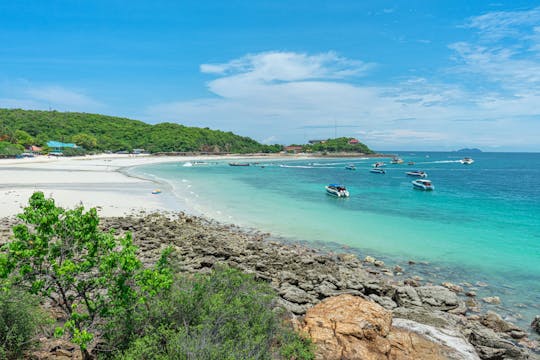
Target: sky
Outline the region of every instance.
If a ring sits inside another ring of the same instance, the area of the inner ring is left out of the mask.
[[[540,151],[540,1],[401,0],[293,1],[213,1],[26,0],[22,1],[0,1],[0,107],[85,112],[127,117],[153,123],[165,121],[234,132],[267,143],[291,144],[340,136],[355,137],[377,150],[453,150],[465,147],[478,147],[485,151]]]

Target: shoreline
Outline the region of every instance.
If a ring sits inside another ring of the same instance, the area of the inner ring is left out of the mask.
[[[257,248],[264,252],[271,246],[283,250],[282,256],[295,252],[297,256],[323,256],[322,266],[328,261],[331,266],[339,268],[339,261],[349,261],[364,249],[349,249],[339,243],[335,252],[330,243],[329,249],[317,249],[317,244],[302,242],[290,238],[273,237],[254,228],[241,227],[204,216],[182,215],[178,206],[174,210],[167,201],[179,201],[175,195],[157,197],[150,194],[156,183],[149,179],[127,173],[130,168],[158,163],[209,160],[241,159],[246,157],[211,157],[130,157],[67,159],[52,161],[23,162],[6,166],[0,162],[0,208],[0,218],[5,218],[19,213],[21,209],[8,208],[15,213],[4,214],[6,207],[1,204],[14,199],[25,204],[33,191],[41,190],[48,196],[52,195],[60,206],[71,207],[81,202],[87,207],[102,202],[98,210],[105,223],[116,222],[118,229],[134,231],[142,220],[154,216],[145,214],[156,212],[169,219],[177,216],[184,221],[199,224],[202,234],[222,232],[221,236],[235,234],[232,238],[249,239],[249,243],[265,241],[268,245]],[[457,315],[463,317],[463,306],[468,307],[463,291],[456,291],[454,283],[444,287],[437,283],[431,284],[422,281],[414,267],[399,270],[399,265],[389,269],[368,255],[364,260],[357,259],[352,263],[359,264],[368,280],[362,283],[362,291],[355,293],[367,297],[388,309],[400,308],[400,300],[404,305],[416,298],[400,294],[398,288],[405,287],[407,292],[426,286],[435,286],[436,290],[452,297],[452,309],[459,309]],[[328,296],[358,289],[335,282],[321,283],[317,294],[310,290],[299,287],[302,281],[293,279],[291,283],[280,279],[276,289],[284,299],[286,307],[294,313],[301,314],[306,310],[307,302],[294,303],[294,294],[302,293],[296,289],[310,293],[309,298],[315,303]],[[208,271],[208,265],[215,263],[208,257],[217,257],[203,249],[203,253],[195,254],[192,258],[194,271]],[[262,279],[273,282],[274,278],[258,263],[243,266],[243,260],[235,263],[243,270],[254,273]],[[144,234],[141,250],[147,251],[161,242],[160,236],[166,231],[161,227],[156,229],[156,235]],[[481,321],[485,316],[485,306],[482,312],[474,312],[471,321]],[[223,255],[223,251],[230,251],[225,244],[223,250],[218,253],[229,259],[230,255]],[[275,158],[263,157],[276,161],[300,157]],[[430,316],[439,313],[440,309],[429,309]],[[281,273],[283,269],[269,269],[277,274]],[[139,201],[144,207],[132,206]],[[298,269],[296,276],[300,276],[303,269]],[[35,177],[43,182],[33,182]],[[13,175],[18,179],[17,184],[13,180]],[[331,277],[340,276],[338,272]],[[381,285],[380,278],[385,279]],[[482,303],[478,297],[477,303]]]

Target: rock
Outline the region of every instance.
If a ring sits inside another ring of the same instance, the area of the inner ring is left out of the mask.
[[[454,292],[459,293],[463,292],[463,287],[460,286],[452,283],[450,282],[443,282],[441,285],[450,290]]]
[[[392,327],[391,313],[373,302],[349,295],[341,295],[336,297],[328,298],[307,311],[305,317],[303,331],[307,333],[316,346],[316,359],[321,360],[355,359],[370,360],[398,360],[431,359],[435,360],[450,359],[466,359],[451,348],[431,341],[425,337],[405,329]],[[478,359],[470,357],[467,359]]]
[[[423,286],[416,289],[416,290],[423,304],[442,310],[447,310],[454,309],[458,307],[460,302],[456,294],[444,287],[440,286]]]
[[[501,302],[500,298],[498,296],[494,296],[492,297],[486,297],[482,298],[482,301],[489,304],[500,304]]]
[[[421,306],[422,302],[414,287],[408,286],[403,286],[396,289],[393,299],[398,306],[408,307],[409,306]]]
[[[404,284],[407,285],[415,287],[419,287],[421,285],[420,282],[414,279],[409,278],[404,280]]]
[[[485,326],[497,332],[503,332],[507,333],[515,331],[524,333],[522,337],[527,336],[520,328],[513,324],[502,319],[500,315],[492,311],[489,311],[481,317],[480,322]]]
[[[372,300],[383,307],[388,310],[392,310],[398,306],[392,299],[388,297],[380,296],[373,294],[372,294],[368,297]]]
[[[305,291],[288,283],[284,283],[280,289],[279,294],[282,298],[290,302],[300,304],[304,304],[308,303],[313,302],[314,298],[309,294]]]
[[[374,266],[378,267],[382,267],[384,266],[384,262],[380,260],[376,260],[373,262]]]
[[[531,323],[531,326],[534,331],[539,334],[540,334],[540,315],[535,316],[535,317]]]
[[[398,273],[403,273],[403,268],[401,266],[397,265],[394,267],[394,271]]]
[[[469,291],[465,293],[466,296],[471,297],[476,297],[476,295],[477,295],[475,291]]]
[[[530,358],[526,350],[503,338],[492,330],[478,323],[471,322],[473,323],[468,323],[462,332],[468,340],[475,348],[482,359],[496,360],[505,359],[524,360]]]
[[[364,260],[364,262],[371,263],[373,264],[376,261],[375,258],[374,258],[370,256],[366,256]]]

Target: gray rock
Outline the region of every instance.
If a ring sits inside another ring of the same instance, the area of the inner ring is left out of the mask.
[[[501,302],[500,298],[497,296],[493,296],[491,297],[486,297],[482,298],[482,301],[489,304],[500,304]]]
[[[414,287],[408,286],[397,287],[394,294],[393,299],[398,306],[406,307],[415,306],[421,306],[422,302],[417,292]]]
[[[288,283],[283,283],[278,294],[284,299],[290,302],[300,304],[312,303],[315,299],[309,294],[305,291],[299,288]]]
[[[392,310],[394,309],[398,306],[391,298],[387,297],[382,297],[374,294],[372,294],[368,296],[371,299],[375,302],[383,307],[388,310]]]
[[[459,305],[459,299],[455,293],[441,286],[423,286],[415,288],[423,304],[443,310],[448,310],[457,308]]]
[[[328,281],[324,281],[321,285],[317,286],[315,290],[320,294],[322,298],[327,297],[334,296],[337,292],[337,288],[335,285]]]
[[[469,323],[462,332],[468,340],[476,349],[482,359],[496,360],[503,359],[516,359],[514,360],[529,359],[528,352],[524,349],[505,339],[492,330],[477,323]]]

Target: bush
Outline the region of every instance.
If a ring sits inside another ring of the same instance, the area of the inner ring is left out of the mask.
[[[49,319],[44,312],[40,309],[36,298],[24,292],[12,290],[0,290],[0,359],[13,359],[22,358],[24,351],[32,348],[36,343],[34,338],[37,332],[45,325],[49,323]]]
[[[267,284],[255,281],[253,277],[229,268],[220,268],[207,275],[179,278],[169,293],[159,299],[148,304],[150,311],[145,328],[139,328],[141,336],[130,345],[117,359],[217,359],[271,359],[281,356],[287,359],[313,359],[311,345],[285,325],[280,315],[273,306],[275,295],[273,291]]]

